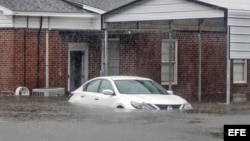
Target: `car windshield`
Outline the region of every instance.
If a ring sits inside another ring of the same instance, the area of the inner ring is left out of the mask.
[[[117,87],[118,91],[122,94],[167,94],[165,89],[157,83],[153,81],[147,80],[116,80],[114,81]]]

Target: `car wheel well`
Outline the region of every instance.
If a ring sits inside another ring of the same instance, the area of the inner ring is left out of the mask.
[[[125,108],[121,105],[118,105],[117,108],[119,109],[123,109]]]

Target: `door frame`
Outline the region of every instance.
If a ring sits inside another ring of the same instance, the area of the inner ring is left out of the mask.
[[[88,64],[89,60],[88,62],[89,55],[88,50],[89,50],[88,43],[68,43],[68,91],[70,91],[70,52],[73,51],[80,51],[84,52],[84,62],[82,63],[85,63],[81,66],[84,66],[84,80],[83,80],[84,82],[88,80]]]

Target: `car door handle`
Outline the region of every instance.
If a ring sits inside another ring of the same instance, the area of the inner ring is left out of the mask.
[[[99,100],[98,96],[97,98],[96,96],[95,100]]]

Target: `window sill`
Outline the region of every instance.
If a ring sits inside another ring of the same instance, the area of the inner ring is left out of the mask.
[[[161,82],[161,85],[169,85],[169,82]],[[172,85],[177,85],[177,83],[175,82],[173,82]]]
[[[238,82],[233,82],[233,84],[247,84],[247,82],[245,81],[236,81]]]

